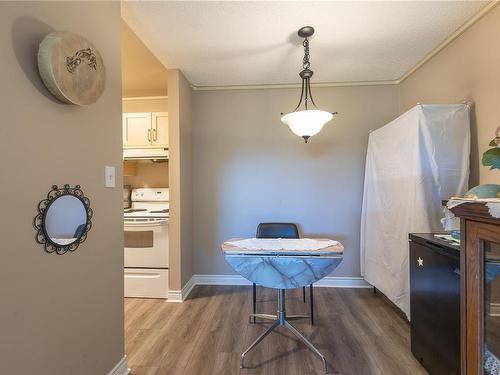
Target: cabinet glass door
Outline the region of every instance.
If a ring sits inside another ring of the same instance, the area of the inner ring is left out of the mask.
[[[485,263],[484,266],[484,357],[484,375],[500,375],[500,243],[485,241],[484,246]]]

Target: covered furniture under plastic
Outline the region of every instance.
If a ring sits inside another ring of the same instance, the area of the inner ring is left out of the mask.
[[[407,238],[410,232],[425,233],[442,230],[440,219],[442,211],[441,201],[452,196],[459,196],[467,190],[469,173],[470,131],[469,106],[464,104],[451,105],[418,105],[383,127],[372,132],[369,137],[366,164],[361,222],[360,249],[361,272],[365,279],[383,293],[409,316],[410,309],[409,286],[408,248]]]

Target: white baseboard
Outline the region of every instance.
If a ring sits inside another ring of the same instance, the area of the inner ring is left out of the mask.
[[[196,285],[194,281],[195,280],[194,276],[189,279],[189,280],[184,286],[181,290],[169,290],[168,293],[167,302],[180,303],[182,303],[187,297],[191,292],[195,285]]]
[[[193,277],[191,277],[187,283],[186,283],[182,289],[181,294],[182,300],[184,301],[188,296],[191,292],[194,287],[196,286],[195,281]]]
[[[252,283],[248,280],[239,275],[202,275],[198,274],[193,276],[194,281],[195,285],[252,285]]]
[[[125,354],[124,356],[115,366],[109,373],[108,375],[127,375],[130,373],[130,369],[128,368],[127,357]]]
[[[182,303],[188,296],[196,285],[231,285],[235,286],[244,285],[252,285],[251,282],[239,275],[193,275],[192,277],[181,290],[169,290],[167,302]],[[373,286],[360,277],[344,277],[328,276],[313,285],[317,287],[354,288],[370,288]]]
[[[363,277],[344,277],[328,276],[313,284],[316,287],[324,287],[345,288],[370,288],[373,286],[366,281],[365,281]]]
[[[172,303],[181,303],[183,302],[182,297],[182,291],[180,290],[169,290],[167,296],[167,302]]]

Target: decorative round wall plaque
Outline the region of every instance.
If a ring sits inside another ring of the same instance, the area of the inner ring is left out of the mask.
[[[38,54],[38,68],[42,79],[46,87],[56,98],[65,103],[80,105],[88,105],[96,102],[103,92],[105,85],[105,68],[101,56],[92,43],[83,37],[66,31],[56,31],[47,35],[40,44]]]

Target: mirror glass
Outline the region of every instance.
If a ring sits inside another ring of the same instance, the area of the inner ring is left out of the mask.
[[[45,232],[49,240],[56,245],[63,246],[71,244],[79,239],[84,234],[87,223],[87,212],[85,206],[81,200],[72,195],[62,195],[54,200],[47,210],[44,225]]]

